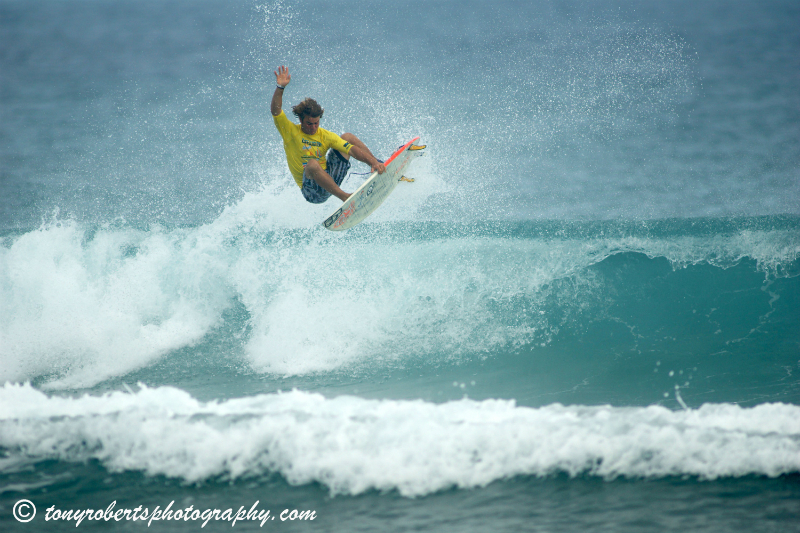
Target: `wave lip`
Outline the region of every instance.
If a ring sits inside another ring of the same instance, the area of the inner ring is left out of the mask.
[[[725,270],[749,270],[765,278],[728,276],[718,295],[750,294],[744,309],[784,306],[795,289],[778,287],[795,283],[800,269],[800,221],[797,217],[733,220],[571,223],[487,224],[479,228],[441,225],[390,229],[365,227],[339,240],[315,231],[276,230],[271,217],[261,218],[257,200],[272,197],[268,194],[231,207],[211,225],[177,229],[89,228],[74,222],[53,224],[25,234],[0,239],[0,317],[0,381],[30,381],[52,389],[87,387],[154,365],[160,359],[203,342],[224,325],[228,310],[239,320],[232,326],[245,333],[226,342],[252,370],[262,374],[305,375],[349,369],[378,360],[455,360],[493,353],[506,348],[550,343],[571,316],[584,323],[602,316],[606,301],[620,302],[618,293],[647,288],[666,273],[656,263],[666,260],[673,271],[712,268],[700,282],[695,272],[669,280],[659,295],[681,292],[696,294],[699,288],[720,284]],[[701,314],[716,317],[731,304],[708,293]],[[631,261],[634,253],[653,260],[648,264]],[[769,319],[783,322],[784,310]]]
[[[322,483],[334,494],[358,494],[369,490],[394,491],[412,498],[452,487],[473,488],[516,476],[546,476],[564,472],[571,476],[650,478],[687,475],[705,479],[751,475],[775,476],[800,472],[800,406],[776,403],[744,408],[731,404],[707,404],[697,409],[674,411],[658,406],[628,408],[551,405],[539,408],[520,407],[507,400],[463,400],[441,404],[418,401],[370,400],[346,396],[328,399],[319,394],[298,391],[203,403],[178,388],[164,387],[75,398],[48,396],[28,385],[6,384],[0,391],[0,447],[30,463],[51,459],[75,463],[95,458],[111,471],[136,470],[196,482],[257,477],[278,473],[293,484]]]

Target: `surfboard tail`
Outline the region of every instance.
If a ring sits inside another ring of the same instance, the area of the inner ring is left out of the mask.
[[[323,225],[327,229],[336,231],[347,229],[359,223],[377,209],[380,204],[384,201],[400,181],[414,181],[404,176],[404,171],[411,161],[417,157],[423,155],[422,150],[427,146],[414,144],[420,139],[416,137],[396,150],[385,162],[386,171],[382,174],[373,172],[367,180],[330,216],[324,220]]]

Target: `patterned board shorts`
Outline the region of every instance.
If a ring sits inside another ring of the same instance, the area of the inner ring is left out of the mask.
[[[341,185],[351,166],[350,161],[346,159],[335,149],[330,149],[327,155],[326,170],[336,183],[337,185]],[[304,197],[308,202],[317,204],[327,201],[331,194],[318,185],[316,181],[305,176],[304,172],[303,183],[301,190]]]

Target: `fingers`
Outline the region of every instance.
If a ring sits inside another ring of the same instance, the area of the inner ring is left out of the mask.
[[[289,69],[282,65],[274,72],[277,80],[286,82],[284,84],[289,82],[291,78],[289,73]]]

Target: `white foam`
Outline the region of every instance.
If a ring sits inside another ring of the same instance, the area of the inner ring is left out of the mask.
[[[670,261],[676,269],[702,263],[707,263],[724,268],[728,268],[747,258],[756,260],[757,268],[768,276],[781,275],[783,268],[800,258],[800,244],[797,232],[790,230],[741,230],[734,233],[709,236],[698,236],[684,235],[665,238],[651,237],[630,237],[602,239],[587,242],[587,244],[600,247],[597,252],[605,256],[621,252],[641,252],[652,258],[663,257]]]
[[[146,365],[167,352],[199,340],[218,319],[223,309],[231,303],[223,272],[226,267],[213,252],[214,246],[201,231],[189,235],[185,232],[118,230],[100,231],[86,243],[86,233],[77,224],[65,222],[22,235],[7,248],[0,248],[0,307],[4,318],[0,327],[0,375],[1,379],[20,380],[42,375],[54,375],[64,378],[54,386],[78,386],[90,384]]]
[[[22,456],[31,462],[50,459],[76,463],[95,458],[112,471],[133,470],[195,482],[256,477],[278,472],[294,485],[319,482],[336,494],[358,494],[368,490],[396,491],[405,496],[420,496],[451,487],[470,488],[521,475],[546,476],[561,472],[577,475],[642,478],[690,475],[705,479],[750,475],[776,476],[800,471],[800,406],[767,403],[748,409],[729,404],[710,404],[694,410],[672,411],[662,407],[624,408],[551,405],[539,408],[520,407],[508,400],[464,400],[440,404],[417,401],[369,400],[345,396],[329,399],[318,394],[296,391],[215,402],[199,402],[181,390],[167,387],[76,398],[51,397],[27,385],[5,385],[0,391],[0,444],[9,454]]]
[[[454,239],[428,242],[350,244],[344,249],[336,242],[313,243],[299,249],[283,249],[280,262],[270,261],[265,250],[259,275],[251,275],[252,283],[238,283],[244,289],[242,300],[251,312],[253,333],[247,345],[247,356],[252,366],[260,371],[287,375],[328,371],[362,362],[423,356],[443,352],[453,359],[467,353],[480,353],[505,344],[529,342],[549,327],[546,318],[531,308],[525,327],[512,327],[500,316],[512,298],[529,298],[533,307],[543,299],[542,286],[565,274],[574,264],[563,265],[560,254],[547,255],[545,244],[510,242],[499,239]],[[538,257],[522,277],[518,274],[530,257]]]
[[[797,234],[788,230],[747,231],[709,236],[551,238],[451,237],[433,240],[351,238],[323,230],[318,224],[325,212],[307,213],[296,190],[267,185],[226,209],[213,223],[195,228],[167,230],[99,229],[90,236],[78,223],[63,222],[4,241],[0,252],[0,380],[21,381],[50,377],[49,387],[83,387],[151,365],[166,354],[202,340],[222,319],[223,312],[238,300],[249,314],[249,335],[244,341],[244,358],[255,371],[285,375],[307,374],[437,354],[452,359],[489,352],[501,346],[547,343],[560,327],[544,311],[557,282],[568,279],[569,297],[560,298],[564,312],[579,308],[597,294],[597,282],[589,267],[616,253],[635,252],[668,259],[676,268],[704,262],[727,268],[749,256],[769,277],[800,257]]]

